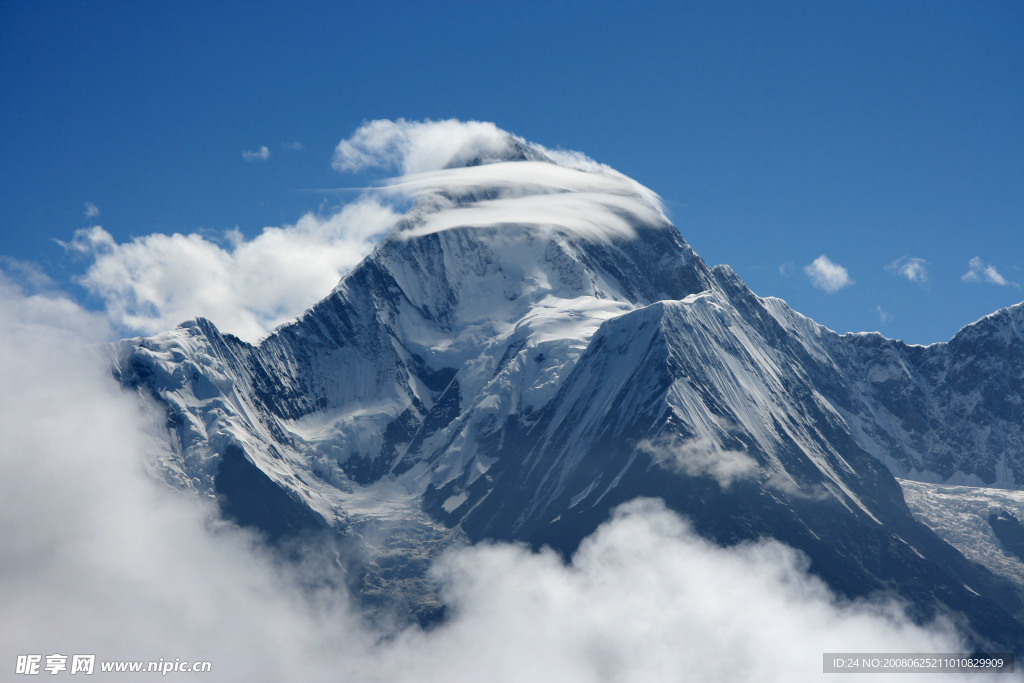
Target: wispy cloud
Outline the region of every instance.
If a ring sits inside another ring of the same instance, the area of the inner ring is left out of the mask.
[[[265,161],[270,158],[270,151],[268,147],[264,145],[256,150],[247,150],[242,152],[242,157],[246,162]]]
[[[302,152],[305,148],[302,142],[294,141],[283,145],[285,150],[291,152]]]
[[[664,437],[653,441],[645,439],[638,444],[638,449],[647,454],[660,466],[692,476],[710,476],[723,488],[727,488],[737,480],[754,478],[759,472],[756,461],[748,455],[740,451],[721,449],[710,438],[704,437],[685,440],[672,437]]]
[[[810,279],[813,286],[826,292],[833,293],[855,283],[850,277],[846,268],[833,262],[826,255],[821,255],[810,264],[804,267],[804,271]]]
[[[928,282],[928,263],[925,259],[916,257],[902,257],[895,260],[886,266],[886,269],[912,282],[920,284],[924,284]]]
[[[979,257],[970,258],[968,271],[962,275],[961,280],[967,282],[977,282],[988,283],[1003,286],[1018,286],[1017,283],[1009,281],[998,271],[994,265],[988,264]]]
[[[335,150],[334,165],[337,170],[350,171],[372,168],[397,169],[402,174],[381,184],[377,192],[394,198],[419,199],[430,195],[434,200],[419,202],[403,236],[412,237],[457,227],[489,227],[514,224],[544,230],[561,230],[600,240],[635,236],[634,225],[667,226],[662,203],[655,193],[620,173],[577,152],[547,149],[483,122],[439,121],[411,122],[400,119],[396,121],[380,120],[364,124],[351,138],[341,141]]]
[[[580,191],[585,187],[595,187],[601,184],[594,178],[584,178],[591,183],[579,185],[580,190],[572,192],[538,192],[534,194],[521,194],[526,185],[517,186],[508,196],[465,202],[460,206],[425,212],[417,216],[417,220],[403,235],[407,237],[415,237],[455,228],[471,226],[477,228],[508,225],[531,226],[538,229],[555,229],[603,240],[619,237],[631,238],[636,235],[635,226],[639,224],[657,226],[665,219],[655,206],[638,196],[604,191],[594,192]],[[525,182],[530,172],[529,165],[519,163],[505,165],[513,176],[518,176]],[[537,165],[570,173],[574,171],[545,164]]]
[[[96,217],[100,215],[100,210],[97,205],[91,202],[85,202],[84,207],[84,215],[88,218],[92,218]]]
[[[787,473],[780,471],[775,471],[763,482],[764,486],[792,498],[803,500],[820,501],[829,499],[833,494],[821,483],[801,486]]]

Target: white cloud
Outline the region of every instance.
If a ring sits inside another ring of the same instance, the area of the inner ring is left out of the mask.
[[[395,121],[387,120],[375,120],[364,124],[349,138],[340,142],[335,151],[333,165],[339,171],[356,171],[368,168],[394,168],[403,174],[418,173],[465,165],[473,161],[480,163],[505,158],[515,144],[516,138],[489,122],[451,120],[415,122],[399,119]]]
[[[593,239],[606,241],[616,237],[633,238],[636,234],[634,227],[638,222],[656,226],[662,217],[656,209],[639,198],[610,194],[577,192],[558,194],[544,194],[483,200],[455,208],[424,213],[416,223],[402,234],[410,238],[461,227],[494,227],[508,225],[531,226],[538,229],[556,229],[583,235]]]
[[[302,142],[295,141],[288,143],[284,144],[284,150],[292,152],[302,152],[305,148]]]
[[[57,343],[79,342],[83,337],[91,340],[110,339],[112,331],[105,317],[100,313],[86,311],[55,287],[54,283],[35,264],[0,257],[0,299],[3,303],[1,310],[5,323],[4,331],[10,336],[19,335],[26,339],[35,336],[55,339]],[[4,357],[11,362],[16,362],[17,352]]]
[[[928,262],[924,259],[916,257],[901,257],[887,265],[886,269],[894,272],[911,282],[923,284],[928,282]]]
[[[805,272],[811,280],[812,285],[829,293],[833,293],[855,283],[849,276],[847,269],[840,265],[833,262],[824,255],[820,255],[810,264],[804,267]]]
[[[343,274],[369,253],[377,237],[388,230],[398,218],[391,209],[370,198],[364,198],[327,217],[306,214],[294,225],[264,228],[261,234],[248,241],[236,230],[226,235],[228,243],[221,245],[198,234],[151,234],[120,244],[100,225],[77,231],[70,247],[93,259],[80,283],[104,301],[110,320],[129,331],[150,334],[169,329],[187,319],[199,316],[210,318],[219,328],[252,342],[296,316],[330,292]]]
[[[268,147],[265,145],[256,150],[247,150],[242,152],[243,159],[248,162],[261,161],[266,161],[270,156],[270,152]]]
[[[84,207],[84,215],[88,218],[92,218],[96,217],[100,215],[100,211],[96,204],[89,202],[85,202]]]
[[[338,143],[333,164],[338,170],[349,171],[375,167],[398,169],[403,175],[385,182],[377,192],[395,199],[419,199],[404,236],[413,237],[458,227],[490,227],[514,224],[540,230],[560,230],[599,240],[635,236],[634,225],[665,226],[668,222],[658,195],[617,171],[575,152],[548,149],[513,136],[490,123],[449,121],[414,122],[377,120],[364,125],[350,138]]]
[[[635,224],[668,225],[658,196],[631,179],[576,152],[548,150],[515,137],[489,123],[448,121],[411,123],[401,120],[369,122],[337,146],[334,163],[339,170],[391,165],[406,173],[366,192],[339,212],[326,218],[306,214],[294,226],[269,227],[251,241],[232,231],[224,245],[199,234],[147,235],[119,244],[101,225],[78,231],[70,246],[93,260],[80,282],[104,301],[110,319],[128,333],[154,334],[197,316],[208,317],[222,330],[254,342],[275,327],[293,318],[328,293],[343,274],[369,253],[377,239],[399,221],[398,207],[412,206],[402,236],[411,237],[458,227],[491,227],[516,224],[539,230],[562,230],[601,240],[635,236]],[[473,163],[470,167],[442,168],[457,163]],[[506,161],[510,158],[530,157],[532,161]]]
[[[999,273],[995,266],[985,263],[981,258],[976,256],[970,259],[968,271],[960,279],[966,282],[981,282],[1004,286],[1018,286],[1017,284],[1006,279],[1003,275]]]
[[[880,321],[883,323],[889,322],[893,318],[892,314],[884,309],[881,305],[877,305],[876,310],[879,316]]]
[[[2,660],[12,667],[17,654],[94,653],[100,658],[212,660],[217,681],[289,680],[288,669],[316,656],[323,641],[319,630],[327,625],[296,596],[296,588],[256,553],[245,535],[211,528],[212,509],[187,494],[174,492],[148,478],[142,466],[144,455],[152,450],[148,424],[133,394],[119,392],[95,348],[84,346],[103,322],[60,297],[27,297],[6,279],[0,281],[0,384],[6,388],[0,396],[0,492],[0,620]],[[335,619],[347,618],[344,610],[333,610]],[[354,639],[364,633],[352,627],[348,635]]]
[[[827,487],[820,483],[801,486],[795,481],[791,475],[783,470],[773,471],[762,484],[767,487],[793,498],[804,500],[821,501],[836,496]]]
[[[759,471],[756,461],[744,452],[722,449],[708,437],[702,437],[685,440],[672,437],[658,439],[654,441],[644,440],[637,445],[638,449],[648,454],[660,466],[692,476],[710,476],[723,488],[727,488],[736,480],[753,478]]]
[[[568,567],[551,552],[534,553],[509,545],[480,546],[448,555],[436,569],[452,608],[453,623],[434,632],[406,634],[388,654],[397,670],[414,669],[426,680],[442,680],[454,674],[459,680],[536,681],[802,681],[820,678],[823,652],[862,648],[893,651],[903,647],[926,652],[956,645],[956,638],[945,624],[926,629],[913,627],[894,604],[862,603],[841,606],[821,582],[807,575],[807,559],[780,543],[767,541],[722,549],[699,538],[684,521],[664,508],[660,501],[638,500],[618,508],[613,519],[584,541]]]
[[[770,540],[722,549],[701,539],[657,500],[633,501],[584,541],[568,565],[550,551],[535,553],[514,544],[484,544],[448,552],[432,570],[450,607],[450,620],[427,631],[415,627],[383,635],[353,614],[345,591],[326,587],[311,595],[304,593],[294,572],[271,561],[245,534],[211,522],[210,504],[158,484],[146,475],[139,459],[150,451],[153,426],[131,395],[119,392],[95,352],[80,344],[93,338],[100,320],[57,296],[31,298],[0,277],[0,385],[19,389],[0,393],[0,574],[0,659],[12,666],[17,654],[94,653],[99,659],[210,660],[217,681],[669,681],[784,681],[818,679],[824,651],[958,652],[963,645],[946,622],[915,627],[892,602],[842,602],[807,572],[807,559],[783,545]],[[175,674],[176,680],[204,680],[211,675]],[[900,675],[908,683],[924,678]]]

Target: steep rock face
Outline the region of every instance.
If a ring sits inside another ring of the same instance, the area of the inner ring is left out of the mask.
[[[920,617],[933,616],[936,604],[976,616],[978,630],[994,641],[1021,628],[1006,611],[978,595],[985,595],[1018,612],[1021,601],[1012,588],[966,560],[910,517],[897,483],[882,464],[855,443],[842,418],[805,369],[811,363],[784,344],[779,326],[761,311],[746,319],[720,287],[676,301],[658,302],[604,323],[551,402],[532,420],[512,418],[486,434],[480,449],[494,454],[486,472],[471,468],[427,488],[424,506],[448,525],[458,524],[473,538],[499,538],[551,545],[569,553],[617,505],[638,496],[659,496],[692,520],[699,531],[725,544],[771,535],[806,552],[813,569],[841,594],[852,597],[894,589],[909,601]],[[735,290],[735,277],[725,268],[715,274]],[[826,385],[842,386],[841,378],[831,377]]]
[[[175,483],[209,493],[217,459],[228,442],[306,470],[310,455],[323,472],[368,485],[391,471],[440,457],[449,449],[438,434],[456,435],[480,421],[473,414],[526,414],[545,404],[602,322],[644,304],[685,296],[710,286],[711,273],[672,228],[641,226],[642,239],[592,244],[563,235],[489,229],[451,230],[410,239],[394,238],[386,242],[316,306],[254,347],[221,332],[202,318],[151,339],[126,340],[113,348],[115,370],[124,385],[143,388],[167,408],[171,454],[165,461]]]
[[[1022,603],[1010,584],[977,567],[912,518],[890,471],[949,479],[961,477],[1012,486],[1022,482],[1024,352],[1020,305],[968,326],[949,343],[915,348],[874,335],[838,335],[792,311],[780,300],[759,298],[727,267],[708,268],[658,212],[633,212],[627,232],[589,235],[548,225],[489,224],[437,227],[437,212],[492,204],[495,194],[475,191],[421,196],[403,225],[317,305],[255,346],[219,332],[208,320],[194,320],[158,337],[122,341],[111,348],[113,370],[122,384],[157,402],[167,414],[159,472],[174,485],[219,499],[225,514],[277,538],[299,533],[327,533],[364,546],[359,589],[376,600],[398,586],[416,593],[428,558],[457,539],[509,538],[571,551],[617,504],[638,496],[657,496],[692,519],[700,532],[724,544],[771,535],[807,553],[813,571],[850,598],[885,590],[900,595],[921,619],[947,608],[964,615],[978,643],[1023,650]]]
[[[1000,310],[962,329],[949,342],[916,347],[872,333],[835,335],[792,311],[778,300],[765,300],[785,327],[796,332],[823,372],[832,372],[841,382],[836,385],[821,385],[846,422],[858,444],[887,465],[896,475],[926,481],[1020,488],[1024,483],[1024,342],[1024,303]]]

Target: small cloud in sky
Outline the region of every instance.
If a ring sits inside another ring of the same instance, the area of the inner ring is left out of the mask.
[[[969,264],[969,269],[960,279],[965,282],[981,282],[1005,286],[1020,286],[1015,283],[1008,280],[991,264],[986,264],[981,258],[976,256],[970,259]]]
[[[257,150],[251,150],[243,151],[242,154],[243,159],[248,162],[261,161],[266,161],[270,156],[270,152],[268,147],[264,145]]]
[[[298,141],[286,143],[283,146],[286,151],[293,152],[300,152],[304,150],[304,144]]]
[[[789,277],[794,272],[795,268],[795,264],[791,261],[787,261],[779,266],[778,270],[780,275],[784,277]]]
[[[88,218],[92,218],[96,217],[100,215],[100,210],[97,205],[92,202],[85,202],[84,207],[84,215]]]
[[[846,268],[832,261],[826,255],[821,255],[803,269],[810,279],[813,286],[829,293],[833,293],[847,286],[854,284]]]
[[[924,259],[916,257],[901,257],[887,265],[885,269],[891,271],[911,282],[922,284],[927,283],[928,279],[928,272],[927,270],[928,262]]]
[[[883,323],[889,322],[894,317],[891,313],[887,311],[880,305],[876,306],[876,310],[879,316],[880,321]]]

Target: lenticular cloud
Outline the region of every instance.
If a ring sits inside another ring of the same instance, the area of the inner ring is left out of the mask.
[[[498,129],[491,123],[448,121],[412,123],[402,120],[369,122],[337,146],[334,164],[340,171],[373,168],[400,168],[402,175],[384,181],[377,191],[392,198],[419,200],[408,216],[400,236],[408,238],[461,227],[498,227],[506,225],[567,232],[580,237],[604,241],[635,237],[635,225],[662,227],[668,224],[660,199],[649,189],[611,168],[590,159],[580,153],[551,150]]]

